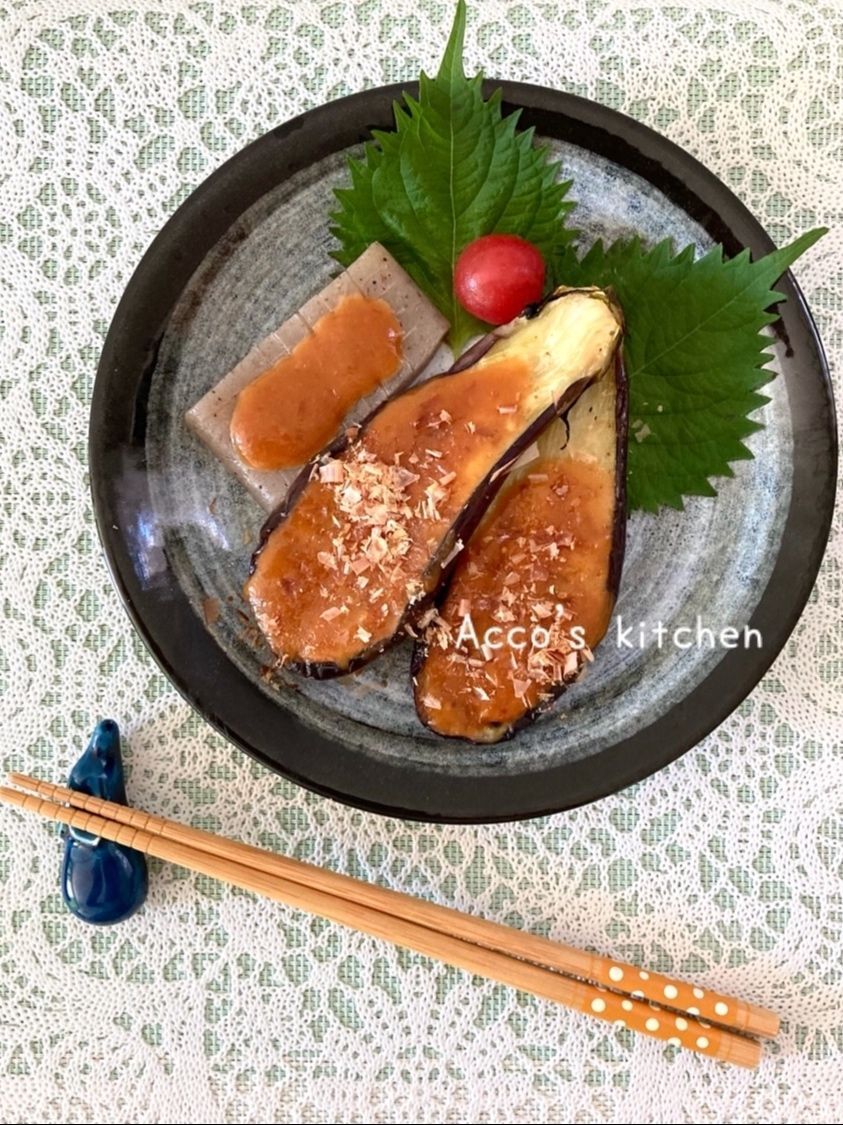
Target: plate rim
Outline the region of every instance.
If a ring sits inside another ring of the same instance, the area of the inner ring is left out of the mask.
[[[776,288],[787,296],[774,328],[785,343],[788,361],[783,371],[794,428],[793,488],[776,561],[748,624],[762,631],[762,650],[730,649],[681,702],[634,734],[589,757],[519,774],[451,776],[408,763],[375,762],[308,726],[248,679],[220,648],[178,588],[183,603],[161,608],[139,582],[120,523],[125,515],[118,490],[120,459],[144,451],[145,411],[137,393],[149,385],[170,312],[205,253],[268,190],[325,156],[367,139],[372,128],[390,128],[392,100],[417,89],[415,82],[371,88],[309,110],[247,144],[205,179],[164,224],[135,269],[112,318],[98,366],[91,405],[88,448],[91,491],[98,533],[112,578],[126,612],[159,667],[187,701],[228,740],[267,767],[306,788],[366,811],[413,820],[454,823],[495,823],[548,815],[586,804],[623,789],[679,758],[720,725],[753,690],[784,646],[810,597],[830,533],[836,492],[837,430],[831,378],[818,331],[799,287],[788,271]],[[727,186],[678,145],[621,112],[569,93],[527,83],[486,80],[485,91],[502,88],[505,110],[522,109],[522,123],[611,159],[642,176],[696,219],[732,255],[747,245],[755,257],[775,247],[762,226]],[[339,788],[307,766],[323,754],[341,756]],[[293,760],[279,761],[268,746],[287,740]],[[185,246],[183,234],[199,228],[203,234]],[[159,636],[176,621],[178,635]],[[797,356],[805,365],[794,374]]]

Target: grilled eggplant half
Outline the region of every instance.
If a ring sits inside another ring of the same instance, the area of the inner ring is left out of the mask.
[[[581,672],[609,625],[619,585],[625,544],[627,408],[626,380],[619,348],[613,369],[583,393],[564,419],[553,422],[537,441],[536,457],[509,476],[456,563],[446,595],[414,647],[414,700],[421,722],[439,734],[487,744],[507,738],[546,708]]]
[[[349,432],[303,471],[280,510],[265,526],[246,590],[258,623],[276,656],[286,665],[320,678],[345,674],[366,663],[413,626],[452,565],[514,461],[557,414],[567,409],[612,363],[622,331],[621,313],[609,294],[591,289],[561,289],[487,340],[470,361],[401,394],[376,410],[357,431]]]

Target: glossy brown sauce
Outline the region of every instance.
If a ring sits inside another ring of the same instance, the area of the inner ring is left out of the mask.
[[[390,638],[399,628],[409,600],[415,600],[436,583],[429,564],[442,546],[452,522],[523,425],[517,407],[531,384],[531,369],[523,359],[507,358],[423,384],[388,403],[342,455],[322,468],[321,476],[341,476],[342,480],[311,479],[287,518],[274,530],[259,554],[246,590],[260,626],[278,657],[297,662],[329,662],[344,667],[351,657]]]
[[[504,490],[460,557],[440,616],[445,625],[432,626],[430,652],[418,676],[417,693],[427,723],[439,733],[485,741],[496,728],[508,726],[539,704],[556,682],[574,678],[585,657],[570,652],[571,629],[579,625],[589,650],[602,638],[610,621],[614,599],[607,588],[612,544],[615,483],[611,471],[592,460],[572,460],[549,459],[530,464],[527,474]],[[548,645],[532,644],[532,630],[537,626],[550,630]],[[467,614],[481,647],[467,633],[458,645],[460,630]],[[493,646],[482,649],[489,629],[501,630],[489,635]],[[507,631],[520,628],[523,632],[511,634],[515,645],[508,642]]]
[[[244,388],[238,396],[230,426],[231,439],[238,454],[252,469],[275,470],[302,465],[331,441],[352,406],[397,372],[401,362],[402,328],[393,310],[386,301],[354,294],[344,297],[333,310],[320,317],[309,334],[288,354]]]

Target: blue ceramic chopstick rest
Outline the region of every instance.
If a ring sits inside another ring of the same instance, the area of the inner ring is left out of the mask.
[[[102,925],[116,923],[129,917],[142,905],[146,897],[148,880],[146,860],[142,853],[73,828],[65,828],[63,832],[65,847],[61,873],[61,891],[66,907],[84,922]],[[85,751],[69,773],[68,785],[73,790],[128,805],[125,784],[118,723],[107,718],[98,724]]]

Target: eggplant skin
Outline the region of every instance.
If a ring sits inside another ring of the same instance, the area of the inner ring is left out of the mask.
[[[623,353],[623,347],[619,346],[616,352],[614,368],[616,390],[615,411],[616,442],[615,503],[615,514],[608,583],[610,591],[616,601],[620,588],[626,544],[628,503],[627,488],[629,411],[629,386]]]
[[[423,594],[409,606],[391,635],[359,651],[344,665],[329,661],[304,661],[285,660],[283,666],[288,670],[319,680],[334,678],[352,673],[365,666],[407,634],[406,627],[411,627],[437,600],[456,564],[459,556],[453,549],[459,540],[466,543],[506,479],[506,470],[537,437],[555,417],[564,416],[598,375],[593,375],[572,382],[559,400],[552,404],[524,430],[489,471],[451,526],[447,540],[422,576]],[[304,490],[324,460],[341,456],[374,418],[394,400],[374,408],[365,419],[340,435],[300,470],[282,502],[268,518],[261,529],[258,544],[250,560],[249,575],[254,574],[260,555],[270,536],[290,515]],[[571,292],[589,293],[604,301],[611,310],[619,325],[619,342],[623,330],[622,313],[611,289],[559,287],[541,301],[527,308],[516,320],[493,330],[474,344],[447,370],[427,381],[443,380],[475,364],[495,343],[516,331],[519,325],[538,316],[547,305]],[[621,350],[618,342],[615,355]]]
[[[615,399],[615,464],[614,513],[607,586],[613,605],[617,598],[621,582],[626,542],[627,506],[627,490],[626,486],[628,441],[629,389],[622,344],[618,345],[614,359]],[[584,661],[580,663],[575,673],[559,682],[548,685],[545,699],[510,723],[488,723],[489,738],[475,741],[457,733],[451,734],[442,732],[430,727],[425,717],[426,710],[419,696],[418,679],[428,655],[428,646],[421,636],[413,645],[411,660],[411,680],[416,710],[421,722],[441,738],[459,742],[465,745],[495,745],[509,741],[547,712],[579,677],[584,666]],[[441,605],[448,593],[448,587],[445,583],[438,592],[437,602]],[[565,421],[574,401],[559,416]]]

